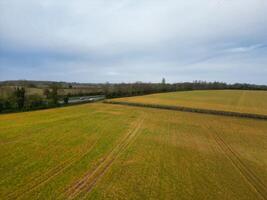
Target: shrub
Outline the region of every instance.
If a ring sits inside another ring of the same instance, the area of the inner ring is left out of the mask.
[[[26,104],[27,109],[31,109],[44,107],[45,105],[45,103],[43,99],[40,95],[38,95],[34,94],[36,95],[31,95],[27,97]]]

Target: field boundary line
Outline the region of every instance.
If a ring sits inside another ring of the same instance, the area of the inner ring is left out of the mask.
[[[136,135],[137,133],[140,129],[144,120],[144,118],[142,118],[138,120],[134,126],[111,151],[105,156],[95,169],[91,170],[84,175],[80,180],[73,185],[67,189],[66,193],[67,199],[73,199],[78,197],[79,196],[88,194],[94,187],[97,183],[105,174],[114,162],[129,145]]]
[[[203,114],[207,114],[216,115],[233,117],[246,118],[262,120],[267,120],[267,115],[248,113],[233,112],[231,111],[214,110],[199,108],[188,107],[178,106],[163,105],[157,104],[148,104],[131,102],[113,101],[105,101],[102,103],[113,104],[122,105],[138,107],[143,107],[159,109],[169,110],[187,112],[198,113]]]
[[[265,200],[267,200],[267,192],[266,188],[267,188],[260,178],[244,163],[240,157],[240,155],[232,149],[232,147],[225,142],[219,135],[216,131],[215,134],[212,134],[216,143],[217,143],[220,148],[225,155],[231,162],[233,166],[237,169],[248,182],[250,186],[252,186],[255,191]]]

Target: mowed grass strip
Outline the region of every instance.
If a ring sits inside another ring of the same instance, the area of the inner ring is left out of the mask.
[[[139,108],[97,103],[42,111],[4,115],[0,115],[1,168],[0,199],[148,199],[266,199],[267,171],[267,121],[232,118],[217,116],[168,111],[148,108]],[[75,191],[75,195],[67,191]],[[76,190],[68,190],[72,187]]]
[[[135,103],[153,104],[173,106],[181,106],[195,108],[200,108],[205,109],[226,111],[233,112],[249,113],[256,114],[262,114],[267,115],[267,91],[259,91],[237,90],[201,90],[199,91],[194,91],[176,92],[164,93],[148,95],[132,97],[113,99],[112,101],[130,102]]]

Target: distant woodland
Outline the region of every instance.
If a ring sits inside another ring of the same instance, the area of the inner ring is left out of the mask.
[[[48,108],[53,107],[62,106],[58,101],[63,101],[66,106],[69,102],[69,98],[76,97],[99,95],[105,95],[106,98],[111,98],[133,96],[150,94],[155,93],[198,90],[221,90],[225,89],[236,90],[234,89],[243,90],[267,90],[267,85],[260,85],[241,83],[229,84],[221,82],[212,82],[200,81],[176,83],[166,83],[164,77],[160,83],[146,83],[142,82],[130,83],[119,83],[115,84],[111,83],[97,84],[75,83],[42,81],[8,81],[0,82],[0,112],[14,112]]]

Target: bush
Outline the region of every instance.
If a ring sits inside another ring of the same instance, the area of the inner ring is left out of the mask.
[[[7,100],[5,101],[4,102],[4,108],[5,110],[9,110],[12,109],[12,105],[11,101]]]
[[[42,97],[38,95],[31,95],[27,97],[26,102],[26,108],[28,109],[41,108],[45,106],[46,105]]]
[[[4,109],[4,104],[2,100],[0,100],[0,111],[1,113]]]
[[[63,98],[65,104],[68,104],[69,100],[69,97],[67,95],[65,98],[64,96],[64,100]]]
[[[15,89],[14,96],[16,97],[16,101],[17,103],[18,109],[22,109],[24,107],[25,101],[25,88],[21,87],[23,88],[18,87]]]

